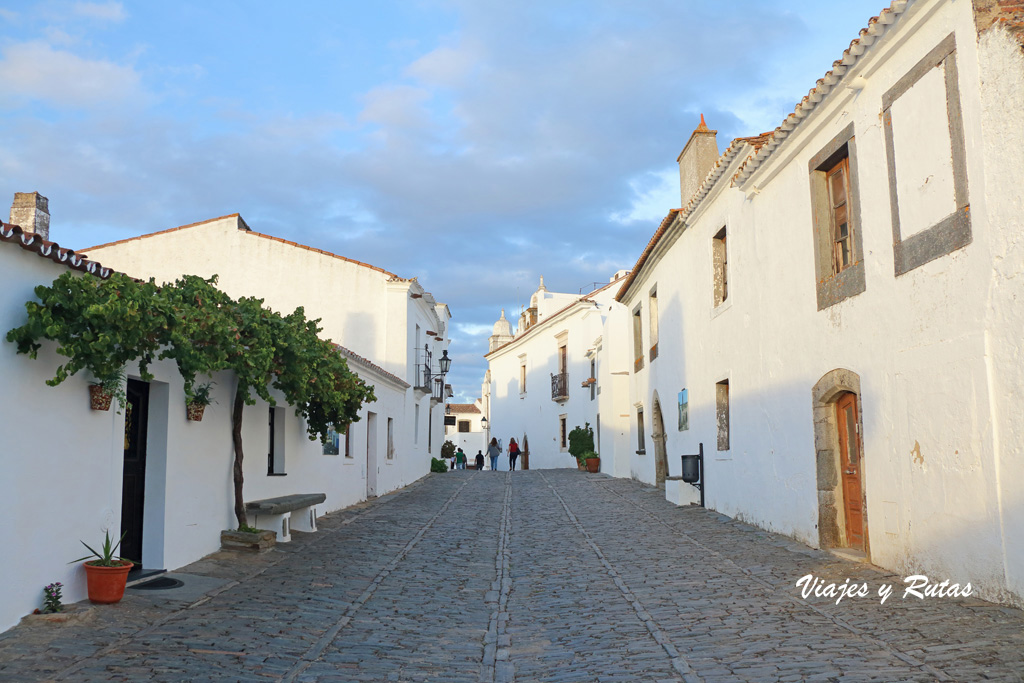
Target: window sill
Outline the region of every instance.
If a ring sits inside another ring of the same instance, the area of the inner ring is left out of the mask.
[[[634,452],[638,455],[645,455],[647,451],[643,450],[638,450]]]
[[[718,305],[713,307],[711,311],[711,319],[714,319],[725,312],[731,308],[732,304],[732,298],[725,299],[725,301]]]
[[[277,477],[282,476],[287,476],[287,473],[282,472],[280,473],[269,472],[268,471],[267,476]]]

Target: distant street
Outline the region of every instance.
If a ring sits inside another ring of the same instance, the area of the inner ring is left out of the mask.
[[[295,534],[295,541],[261,556],[220,553],[173,573],[186,585],[167,591],[132,590],[118,606],[94,608],[81,620],[65,624],[24,624],[0,637],[0,681],[467,681],[936,681],[1024,681],[1024,612],[970,598],[902,599],[903,578],[843,560],[698,508],[675,508],[654,487],[571,470],[502,473],[468,471],[433,475],[403,491],[324,518],[317,534]],[[828,582],[867,581],[873,594],[856,599],[802,598],[795,582],[809,573]],[[896,587],[884,605],[874,592],[884,582]]]

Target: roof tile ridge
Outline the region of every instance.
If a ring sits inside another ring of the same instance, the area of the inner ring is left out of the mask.
[[[240,213],[234,213],[197,222],[136,236],[92,246],[78,251],[83,252],[104,248],[160,235],[166,234],[180,230],[199,226],[234,217],[241,219]]]
[[[97,262],[86,258],[74,250],[69,248],[61,247],[58,243],[43,239],[38,234],[26,231],[18,225],[0,222],[0,242],[15,244],[25,250],[35,253],[39,256],[71,269],[89,273],[106,280],[116,271]]]
[[[744,181],[778,148],[795,128],[833,91],[834,87],[875,41],[889,29],[915,0],[892,0],[888,7],[883,8],[879,14],[869,19],[867,26],[861,29],[839,59],[833,62],[832,69],[825,73],[795,106],[793,111],[771,132],[772,136],[747,159],[733,177],[733,183]]]
[[[275,236],[254,231],[250,229],[245,234],[283,243],[298,248],[322,254],[322,255],[348,262],[377,271],[394,279],[402,279],[396,275],[379,267],[331,252],[307,245],[288,240]]]

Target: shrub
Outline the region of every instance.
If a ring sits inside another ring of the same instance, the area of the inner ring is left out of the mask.
[[[431,472],[443,473],[448,471],[448,467],[445,461],[437,458],[431,458]]]
[[[450,459],[455,456],[456,448],[455,444],[450,440],[446,440],[441,448],[441,454],[442,458],[446,459]]]
[[[593,430],[587,421],[584,427],[577,426],[569,433],[568,437],[569,445],[568,450],[570,454],[578,460],[582,460],[581,456],[585,453],[595,451]]]

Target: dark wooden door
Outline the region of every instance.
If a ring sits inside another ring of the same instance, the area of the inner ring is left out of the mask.
[[[857,401],[855,394],[846,393],[836,403],[836,413],[839,439],[841,475],[844,503],[848,547],[864,550],[864,526],[861,452]]]
[[[129,379],[127,385],[127,404],[125,412],[124,455],[121,521],[121,532],[124,536],[119,553],[137,564],[141,568],[142,552],[146,451],[148,413],[149,383]]]

